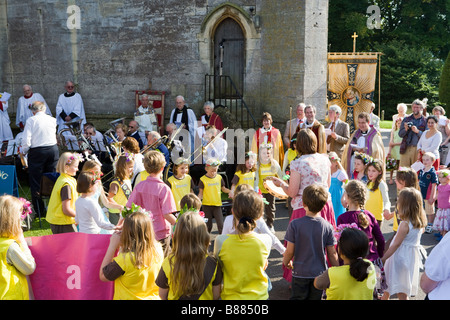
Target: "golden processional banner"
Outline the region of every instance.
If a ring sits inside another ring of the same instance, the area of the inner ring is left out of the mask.
[[[335,104],[341,107],[342,111],[340,118],[343,121],[349,123],[351,134],[357,127],[357,121],[358,115],[362,112],[366,112],[370,113],[371,106],[373,102],[375,88],[378,58],[378,53],[328,53],[328,89],[327,93],[328,103],[328,107]]]

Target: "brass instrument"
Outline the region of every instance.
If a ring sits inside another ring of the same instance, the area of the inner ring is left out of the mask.
[[[160,146],[162,144],[166,145],[166,142],[168,139],[167,135],[164,135],[152,144],[150,145],[145,146],[140,152],[141,154],[145,154],[147,151],[154,150]]]
[[[175,139],[175,138],[185,126],[184,124],[181,124],[179,128],[174,132],[172,134],[171,138],[166,140],[166,146],[169,150],[169,152],[171,151],[173,147],[173,143]]]
[[[94,151],[93,147],[89,142],[84,135],[82,131],[82,124],[81,124],[84,119],[77,119],[79,120],[63,123],[69,128],[65,128],[58,132],[58,137],[62,145],[66,147],[70,150],[78,150],[83,151],[87,150]],[[67,143],[66,139],[63,132],[70,132],[76,138],[78,149],[73,147],[72,140],[69,140],[70,148]]]
[[[105,139],[104,144],[109,156],[112,163],[114,163],[118,156],[122,153],[121,142],[118,141],[114,135],[115,133],[115,129],[116,127],[119,123],[124,124],[124,119],[126,118],[120,118],[109,122],[111,128],[107,130],[104,134],[104,137],[108,136],[113,141],[112,143],[108,142],[106,138]],[[111,153],[111,148],[115,153],[115,157],[114,159]]]
[[[193,154],[198,153],[194,158],[192,162],[195,163],[195,161],[200,155],[204,155],[203,154],[207,148],[211,145],[221,136],[228,130],[228,127],[226,127],[209,141],[205,146],[200,146],[190,154],[189,159],[192,155]],[[201,150],[202,150],[202,152],[197,152]]]

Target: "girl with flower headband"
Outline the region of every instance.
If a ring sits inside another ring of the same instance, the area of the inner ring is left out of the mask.
[[[270,236],[266,234],[259,234],[253,231],[257,225],[256,221],[262,217],[264,210],[264,204],[262,199],[257,193],[252,190],[245,190],[238,193],[233,200],[232,211],[233,223],[235,230],[232,234],[222,234],[216,237],[214,245],[214,256],[219,260],[222,267],[223,275],[223,287],[221,295],[222,300],[268,300],[268,277],[264,270],[267,268],[269,254],[270,254],[272,243]]]
[[[230,191],[226,186],[225,182],[222,176],[218,174],[218,166],[220,166],[221,162],[213,158],[209,158],[206,162],[205,168],[206,174],[201,177],[198,185],[199,189],[199,193],[198,196],[202,201],[203,210],[208,221],[207,222],[208,232],[211,232],[212,228],[212,219],[215,218],[219,234],[222,232],[223,224],[222,201],[221,196],[222,192],[229,193]]]
[[[368,178],[366,174],[366,166],[369,162],[373,160],[373,158],[363,153],[355,152],[354,157],[354,170],[352,175],[352,179],[356,179],[366,183],[368,182]]]
[[[131,180],[132,175],[133,177],[134,163],[134,157],[130,154],[124,154],[119,157],[116,163],[115,170],[115,175],[113,179],[110,184],[107,199],[112,203],[118,205],[125,206],[130,195],[132,191]],[[109,218],[110,222],[116,225],[118,224],[120,218],[120,214],[121,210],[112,208],[109,208]]]
[[[259,148],[258,160],[257,162],[254,187],[255,185],[255,190],[259,190],[268,203],[264,207],[264,215],[267,224],[270,229],[274,232],[273,224],[275,217],[276,210],[275,203],[275,197],[265,188],[263,183],[265,179],[273,177],[283,178],[284,175],[278,162],[274,159],[273,154],[273,145],[271,144],[262,143]]]
[[[82,171],[78,177],[77,182],[77,191],[81,196],[75,201],[76,214],[75,219],[79,232],[93,234],[110,234],[114,230],[116,230],[116,226],[108,221],[104,214],[102,209],[98,201],[98,199],[93,196],[97,193],[97,188],[102,187],[98,183],[97,176],[92,172]]]
[[[341,200],[344,193],[344,187],[343,189],[344,184],[348,182],[348,176],[340,161],[340,159],[335,152],[331,152],[328,154],[331,164],[331,181],[329,189],[331,196],[335,218],[337,220],[338,216],[345,212],[345,208],[342,204]]]
[[[79,162],[82,160],[82,157],[76,153],[65,152],[60,156],[55,170],[60,174],[53,187],[48,206],[47,215],[47,220],[49,223],[53,234],[73,232],[76,232],[75,221],[76,210],[75,209],[75,202],[78,198],[78,194],[76,190],[76,179],[74,178],[78,171]]]
[[[437,237],[438,241],[450,230],[450,170],[446,169],[438,171],[439,183],[440,183],[437,188],[437,210],[435,218],[433,224],[433,229],[438,231],[439,233]]]
[[[24,237],[22,227],[23,218],[30,213],[29,203],[25,199],[21,199],[8,195],[0,196],[0,263],[1,267],[0,278],[0,300],[29,300],[29,290],[26,276],[32,274],[36,267],[35,261]]]
[[[177,211],[181,211],[180,201],[186,194],[193,193],[194,186],[192,177],[188,174],[190,162],[189,159],[179,157],[174,161],[173,168],[173,175],[167,179],[167,185],[170,187],[176,203]]]
[[[245,164],[238,164],[236,168],[235,174],[231,181],[232,187],[231,185],[229,197],[232,198],[234,197],[236,187],[243,184],[247,184],[254,187],[255,178],[256,164],[257,155],[251,151],[246,153],[245,158]]]
[[[326,290],[326,300],[373,300],[373,294],[376,283],[376,273],[373,264],[365,258],[369,248],[369,242],[366,234],[355,225],[344,228],[340,234],[337,247],[339,256],[343,262],[343,266],[332,267],[326,270],[319,276],[315,278],[314,283],[315,288],[322,290]]]

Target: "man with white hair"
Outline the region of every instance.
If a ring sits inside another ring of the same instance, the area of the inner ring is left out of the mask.
[[[82,127],[86,123],[86,119],[83,101],[81,95],[75,92],[75,87],[73,81],[67,81],[65,84],[65,88],[66,92],[60,95],[57,102],[56,109],[56,116],[58,127],[58,132],[65,128],[69,127],[64,123],[75,121],[79,119],[83,119],[81,123]]]
[[[10,125],[10,120],[7,109],[8,109],[8,100],[10,96],[9,93],[4,92],[2,95],[0,92],[0,143],[2,143],[2,141],[14,139],[12,131]]]
[[[41,178],[44,172],[54,172],[59,158],[59,153],[56,136],[56,119],[46,114],[46,107],[44,103],[39,101],[32,104],[31,109],[33,116],[26,121],[23,134],[21,149],[22,154],[28,154],[29,182],[33,205],[40,215],[44,216],[45,207],[39,195]]]
[[[346,144],[350,137],[350,133],[349,124],[339,119],[342,112],[341,108],[337,105],[330,105],[328,112],[328,117],[330,122],[326,129],[327,139],[327,147],[330,152],[335,152],[341,158]]]
[[[293,135],[297,133],[299,129],[303,124],[306,120],[305,113],[304,115],[304,110],[306,106],[304,103],[299,103],[296,108],[296,118],[287,121],[285,130],[283,138],[283,140],[286,146],[286,149],[289,148],[291,140]]]
[[[175,123],[178,129],[184,123],[184,129],[189,131],[191,146],[191,153],[194,148],[194,139],[197,128],[197,119],[194,111],[186,106],[184,97],[180,95],[176,97],[176,106],[171,112],[169,123]]]
[[[143,94],[140,99],[141,104],[136,111],[134,118],[139,124],[139,132],[144,133],[140,135],[142,140],[144,135],[148,132],[155,131],[159,131],[158,125],[158,121],[156,115],[157,114],[161,114],[161,108],[154,109],[152,105],[153,102],[150,102],[148,94]]]
[[[33,92],[32,87],[26,84],[23,87],[23,93],[24,95],[20,97],[17,104],[16,121],[16,125],[23,131],[27,119],[33,115],[30,109],[32,105],[35,101],[40,101],[44,103],[46,107],[46,113],[50,116],[52,116],[51,112],[43,96],[39,93]]]
[[[409,167],[416,162],[417,158],[417,144],[422,134],[427,128],[427,124],[426,117],[423,115],[424,105],[422,101],[418,99],[413,101],[411,108],[412,108],[412,114],[404,118],[400,126],[398,135],[403,138],[400,147],[400,167]]]

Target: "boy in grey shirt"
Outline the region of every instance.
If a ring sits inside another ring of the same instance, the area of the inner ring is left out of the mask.
[[[283,259],[283,263],[285,267],[292,269],[292,291],[291,300],[320,300],[322,296],[322,290],[318,290],[313,286],[314,278],[327,269],[327,256],[331,266],[339,266],[338,257],[335,247],[336,243],[333,226],[319,215],[328,198],[328,191],[315,183],[305,188],[303,192],[303,204],[307,215],[301,218],[292,220],[289,224],[285,237],[287,243],[287,247]]]

